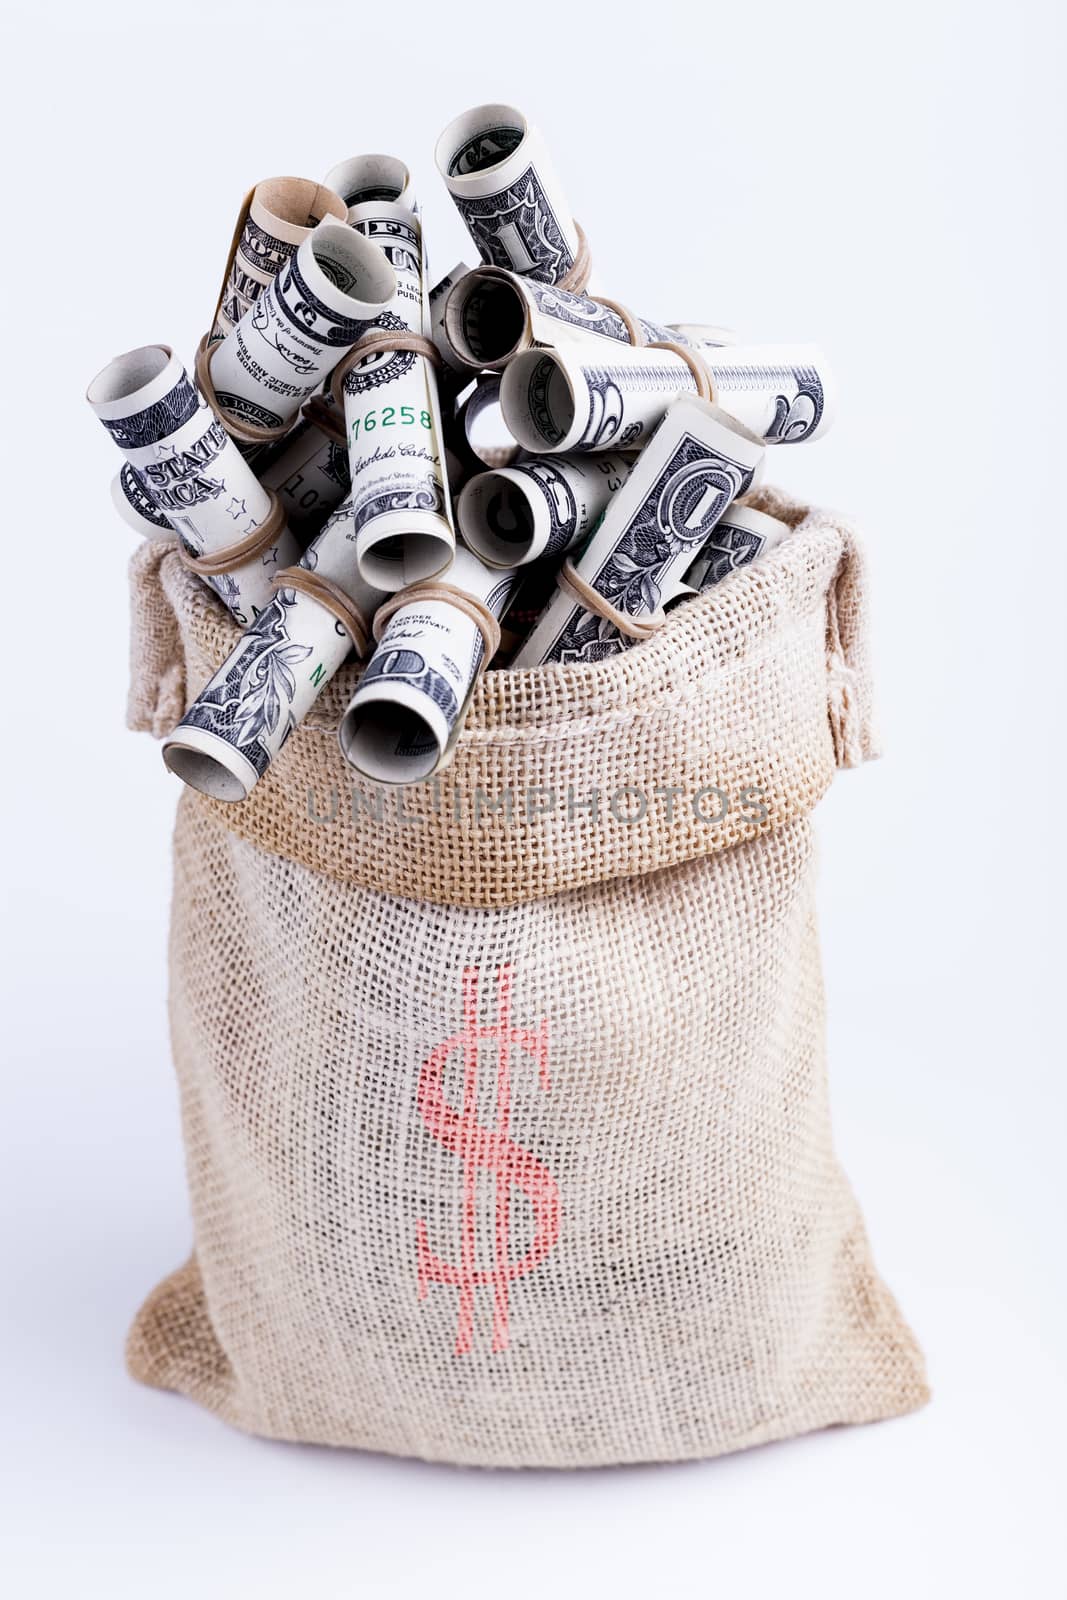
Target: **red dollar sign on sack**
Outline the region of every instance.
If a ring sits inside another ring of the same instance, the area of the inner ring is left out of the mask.
[[[431,1135],[463,1162],[462,1233],[459,1266],[441,1259],[431,1248],[425,1221],[417,1221],[418,1296],[425,1299],[432,1283],[451,1285],[460,1289],[455,1354],[465,1354],[471,1350],[476,1287],[492,1285],[494,1293],[493,1352],[508,1349],[508,1282],[534,1270],[559,1238],[560,1207],[558,1186],[545,1166],[509,1136],[512,1053],[515,1048],[526,1052],[536,1060],[541,1088],[550,1090],[547,1021],[534,1030],[511,1027],[512,967],[497,968],[498,1022],[484,1025],[478,1021],[479,967],[467,967],[463,974],[463,1031],[437,1045],[422,1066],[418,1087],[418,1109]],[[475,1230],[478,1169],[486,1169],[495,1175],[494,1266],[482,1269],[475,1266]],[[497,1044],[497,1127],[488,1128],[476,1119],[480,1042],[489,1040]],[[525,1192],[535,1211],[536,1231],[529,1249],[519,1261],[508,1260],[510,1189],[516,1184]],[[444,1097],[443,1074],[453,1050],[463,1049],[464,1077],[462,1110],[455,1109]]]

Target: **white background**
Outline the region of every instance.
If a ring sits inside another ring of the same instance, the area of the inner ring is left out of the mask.
[[[2,138],[8,240],[0,380],[5,406],[2,748],[8,760],[4,861],[15,894],[4,937],[5,1020],[3,1416],[7,1590],[15,1596],[233,1594],[548,1597],[588,1595],[1051,1596],[1064,1593],[1056,1524],[1064,1486],[1062,755],[1063,519],[1054,471],[1064,436],[1062,45],[1052,3],[836,3],[614,7],[271,3],[30,5],[9,25]],[[86,381],[119,349],[162,340],[190,355],[211,308],[238,199],[252,180],[279,171],[319,176],[342,156],[393,149],[414,166],[438,271],[471,249],[432,166],[435,134],[462,107],[495,98],[519,103],[541,125],[594,247],[602,287],[653,318],[723,322],[756,339],[817,339],[831,355],[843,391],[839,421],[825,442],[777,452],[770,477],[801,496],[849,510],[866,533],[873,567],[885,760],[840,779],[818,815],[836,1140],[865,1208],[879,1263],[926,1348],[936,1398],[923,1413],[875,1428],[839,1430],[708,1464],[578,1474],[493,1475],[250,1440],[179,1399],[135,1387],[121,1368],[124,1331],[144,1292],[187,1254],[189,1227],[164,1008],[169,828],[177,790],[149,739],[124,733],[127,532],[107,498],[118,454],[81,399]]]

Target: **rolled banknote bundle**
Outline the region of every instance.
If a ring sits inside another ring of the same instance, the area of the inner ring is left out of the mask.
[[[332,188],[303,178],[279,177],[261,181],[252,191],[242,211],[210,336],[210,343],[222,339],[242,318],[315,226],[328,215],[344,222],[347,206]]]
[[[677,325],[664,325],[638,317],[613,301],[597,299],[498,268],[484,266],[470,271],[451,291],[444,311],[444,331],[456,357],[470,367],[500,371],[520,353],[535,347],[553,347],[570,335],[588,335],[628,346],[668,341],[703,348],[715,348],[729,341],[721,329],[705,328],[697,338]]]
[[[458,734],[477,675],[499,640],[498,623],[517,580],[515,571],[491,570],[460,545],[444,578],[392,598],[375,623],[379,641],[339,726],[340,747],[349,763],[367,777],[389,784],[415,783],[429,777],[444,764]]]
[[[162,746],[165,764],[188,785],[221,801],[236,802],[246,798],[352,649],[363,655],[370,637],[370,619],[384,595],[364,582],[359,573],[351,497],[336,510],[298,566],[281,573],[274,595]]]
[[[392,202],[414,209],[414,201],[409,170],[405,164],[393,155],[369,154],[352,157],[334,166],[324,179],[324,184],[343,199],[351,221],[351,212],[354,207],[369,202]]]
[[[328,397],[316,397],[314,413],[308,413],[265,456],[256,458],[255,469],[261,483],[278,494],[290,527],[298,537],[306,539],[318,530],[324,520],[339,504],[350,489],[348,453],[339,409],[334,407],[340,439],[323,428],[316,419],[324,417]]]
[[[370,659],[338,732],[346,759],[363,774],[386,783],[420,782],[447,763],[483,667],[595,662],[652,636],[669,608],[718,583],[788,536],[786,524],[739,502],[759,476],[767,444],[817,439],[831,426],[833,383],[823,354],[815,345],[737,344],[729,330],[708,323],[651,321],[588,289],[590,254],[539,132],[516,107],[490,103],[463,113],[439,136],[436,163],[477,247],[480,266],[460,264],[431,288],[409,167],[395,156],[364,153],[337,164],[322,182],[270,178],[250,192],[240,216],[213,325],[197,352],[195,387],[167,347],[149,346],[118,358],[93,381],[87,397],[127,458],[111,489],[120,516],[146,538],[175,541],[182,561],[215,589],[246,632],[165,745],[166,762],[185,782],[225,801],[245,799],[351,650]]]
[[[483,261],[550,283],[565,282],[583,287],[588,271],[587,252],[539,132],[517,108],[500,104],[475,107],[451,122],[437,141],[436,163]]]
[[[328,391],[315,396],[305,406],[302,418],[288,433],[255,460],[255,470],[263,485],[278,492],[290,526],[303,539],[316,533],[327,515],[339,504],[351,487],[343,409]],[[431,337],[440,354],[447,343],[442,333],[443,309],[448,290],[468,268],[462,262],[430,291]]]
[[[507,425],[522,447],[534,453],[640,448],[677,394],[701,393],[770,444],[815,439],[827,431],[832,420],[831,379],[825,358],[816,346],[733,346],[707,350],[621,347],[607,359],[587,341],[572,340],[552,349],[531,349],[511,360],[502,378],[501,403]]]
[[[226,339],[204,351],[197,373],[202,388],[217,405],[228,427],[247,438],[262,438],[285,427],[396,293],[396,277],[384,254],[345,223],[329,219],[314,228]]]
[[[792,531],[788,523],[748,506],[734,504],[723,514],[690,570],[685,574],[685,581],[695,592],[703,592],[715,586],[734,571],[748,564],[783,541]]]
[[[113,504],[125,521],[145,538],[163,542],[173,542],[177,536],[173,525],[158,507],[149,492],[144,478],[126,461],[112,482],[112,496]]]
[[[456,505],[457,523],[467,545],[488,565],[503,568],[522,566],[544,557],[561,555],[581,543],[627,478],[634,458],[609,453],[587,456],[558,456],[528,459],[478,474],[466,483]]]
[[[429,312],[423,279],[420,223],[409,209],[385,202],[370,202],[353,208],[351,228],[364,247],[387,255],[396,291],[365,337],[334,375],[332,395],[343,403],[360,567],[365,582],[393,592],[441,571],[451,560],[455,542],[442,442],[443,429],[433,362],[437,359],[429,335]]]
[[[751,487],[765,451],[762,441],[730,415],[696,396],[685,396],[674,400],[634,465],[624,485],[614,494],[594,535],[573,568],[565,563],[558,591],[512,662],[516,668],[551,663],[599,662],[652,633],[662,619],[662,608],[682,587],[685,575],[730,504]]]
[[[192,564],[212,565],[213,559],[234,552],[231,570],[201,573],[240,623],[248,623],[272,600],[272,572],[296,560],[299,548],[281,516],[277,500],[260,484],[222,424],[198,394],[181,363],[167,346],[152,345],[132,350],[110,362],[88,386],[87,401],[137,473],[153,503],[174,528]]]

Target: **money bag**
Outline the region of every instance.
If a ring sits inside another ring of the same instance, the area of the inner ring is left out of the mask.
[[[128,1337],[128,1367],[141,1382],[182,1393],[238,1427],[265,1435],[469,1464],[568,1467],[705,1457],[829,1426],[903,1414],[927,1398],[922,1355],[872,1258],[860,1210],[833,1151],[828,1101],[811,814],[836,773],[874,755],[863,557],[841,520],[763,489],[754,502],[792,527],[775,550],[673,611],[652,639],[598,662],[483,675],[450,765],[429,782],[394,790],[363,781],[343,762],[335,732],[359,670],[343,667],[247,801],[227,806],[190,790],[180,796],[175,839],[170,1008],[193,1219],[190,1255],[147,1296]],[[134,559],[132,726],[164,734],[233,648],[237,626],[164,545],[146,541]]]

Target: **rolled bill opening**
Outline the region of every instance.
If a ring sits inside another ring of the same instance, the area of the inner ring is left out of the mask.
[[[449,295],[444,314],[445,337],[460,360],[472,367],[502,364],[528,345],[528,318],[526,304],[520,291],[499,268],[482,268],[468,274],[457,283]]]
[[[305,178],[284,176],[270,178],[259,182],[254,191],[255,203],[269,218],[286,224],[293,228],[313,228],[327,216],[344,222],[347,211],[334,185],[320,184]]]
[[[506,426],[521,447],[535,454],[558,446],[569,434],[574,425],[576,414],[576,397],[563,362],[557,353],[548,349],[531,349],[517,356],[508,365],[502,376],[500,392],[500,404]]]
[[[412,707],[397,701],[395,684],[388,699],[374,700],[374,689],[368,689],[357,705],[349,708],[339,725],[339,738],[342,750],[349,763],[365,776],[376,781],[394,784],[422,781],[433,773],[440,761],[443,744],[428,719]]]
[[[431,578],[442,572],[452,559],[454,547],[443,531],[439,534],[423,529],[385,537],[359,551],[359,572],[364,581],[375,588],[392,593],[410,584]]]
[[[448,178],[453,189],[461,191],[465,188],[464,178],[489,173],[509,160],[527,136],[528,128],[526,117],[516,107],[502,104],[487,104],[469,109],[449,123],[438,139],[435,151],[436,163],[442,174]]]
[[[206,730],[179,725],[176,735],[164,741],[161,751],[165,765],[187,785],[216,800],[232,803],[244,800],[258,781],[260,774],[232,745]]]
[[[361,303],[360,308],[377,308],[391,299],[396,287],[395,273],[381,249],[361,234],[345,225],[328,218],[308,235],[311,253],[326,283],[325,302],[339,315],[359,315],[359,310],[344,303],[338,296]],[[323,285],[313,282],[312,287],[322,294]],[[339,294],[331,296],[328,291],[331,286]]]
[[[409,170],[397,157],[381,154],[367,154],[353,157],[339,163],[330,170],[324,180],[326,186],[341,196],[349,210],[360,204],[371,202],[390,202],[411,204],[411,182]]]
[[[456,511],[458,524],[468,546],[487,563],[497,567],[510,567],[528,562],[545,546],[551,532],[551,520],[544,493],[529,477],[507,467],[481,473],[466,484],[458,500]]]
[[[85,394],[90,406],[97,407],[128,399],[149,386],[164,373],[174,360],[170,348],[160,345],[152,345],[136,348],[113,359],[90,383]],[[146,396],[146,405],[150,402]]]

